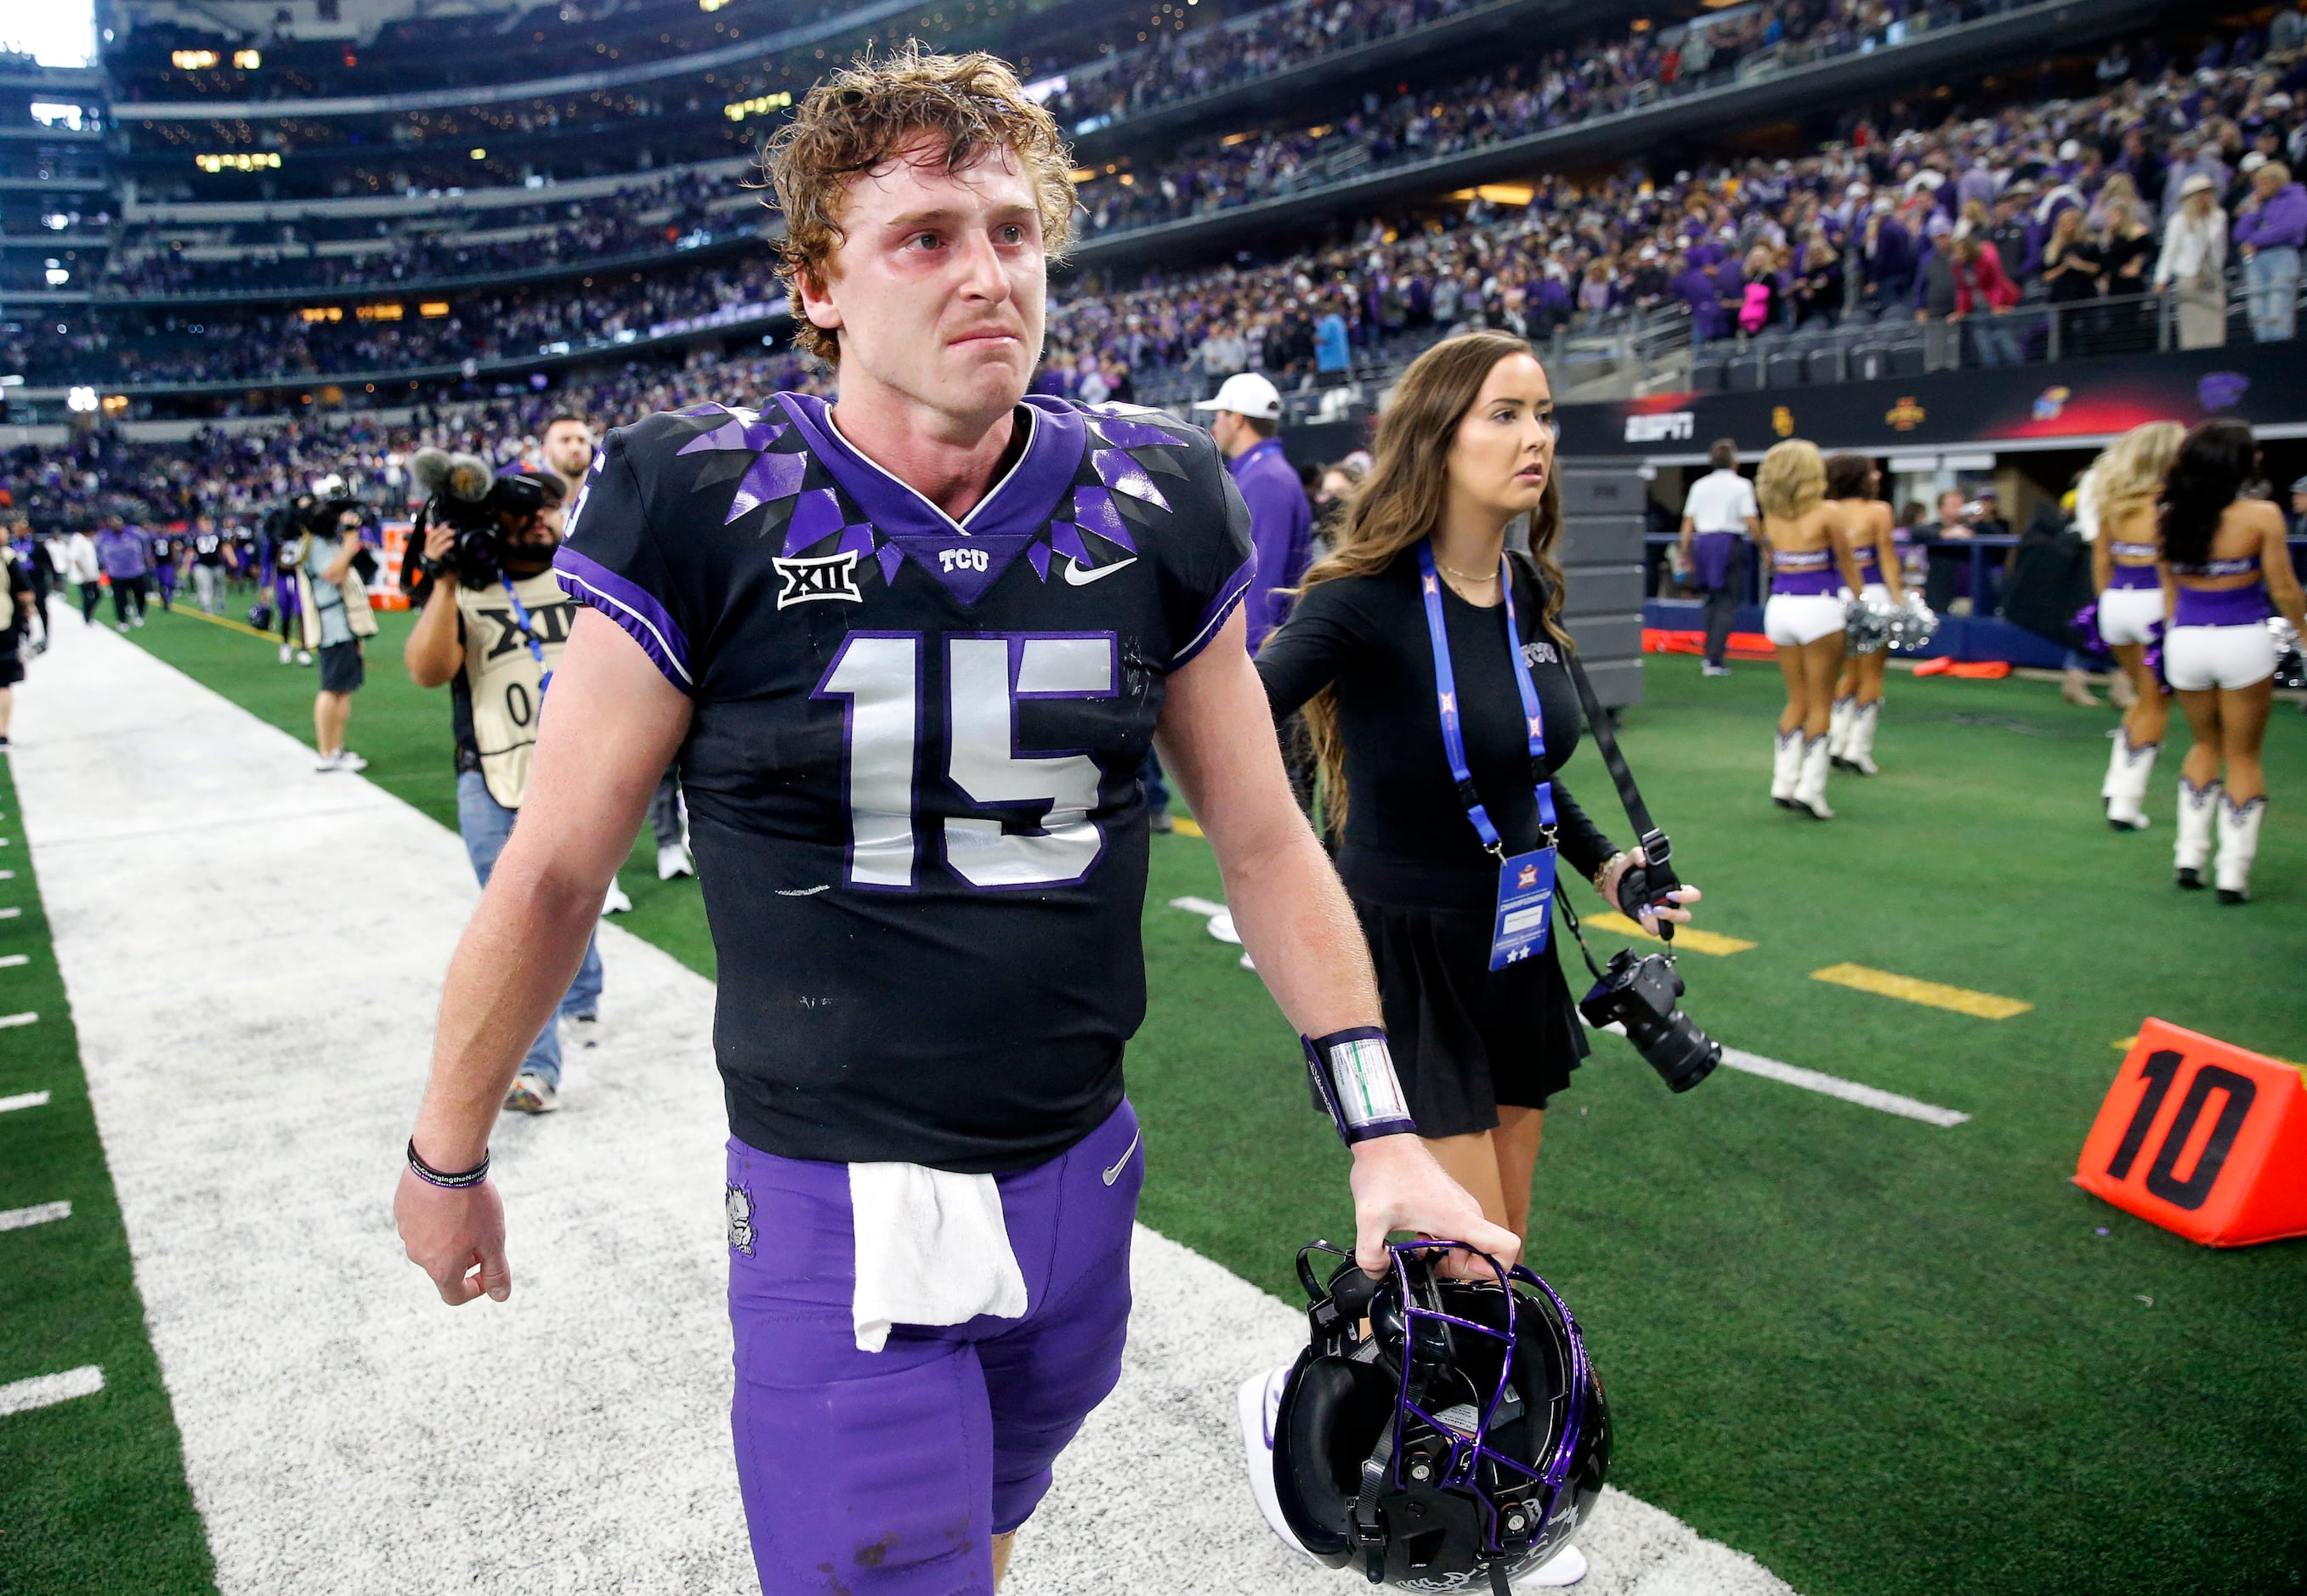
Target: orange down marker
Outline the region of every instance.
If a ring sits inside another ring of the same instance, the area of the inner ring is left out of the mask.
[[[2075,1183],[2141,1218],[2207,1246],[2238,1246],[2307,1234],[2307,1089],[2297,1069],[2151,1018],[2144,1022],[2082,1148]]]

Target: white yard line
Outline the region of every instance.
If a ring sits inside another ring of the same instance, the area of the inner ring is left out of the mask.
[[[37,1023],[39,1017],[38,1011],[25,1011],[13,1014],[0,1015],[0,1029],[22,1027]]]
[[[73,1206],[69,1200],[61,1200],[24,1208],[0,1211],[0,1232],[28,1228],[70,1218]]]
[[[10,919],[20,917],[22,912],[21,907],[12,907],[0,908],[0,920]]]
[[[1943,1128],[1951,1128],[1969,1121],[1969,1114],[1738,1049],[1725,1046],[1720,1059],[1723,1066]]]
[[[50,1101],[50,1094],[47,1089],[0,1097],[0,1114],[44,1106]]]
[[[476,892],[457,837],[360,779],[313,773],[309,751],[107,632],[90,632],[44,655],[40,692],[21,696],[15,779],[154,1341],[225,1594],[324,1590],[672,1592],[757,1590],[731,1463],[721,1147],[726,1129],[711,1048],[712,986],[656,949],[605,925],[606,1039],[570,1064],[562,1114],[501,1123],[493,1153],[510,1215],[513,1299],[448,1310],[399,1250],[389,1206],[427,1059],[439,978]],[[1132,1267],[1137,1304],[1122,1383],[1059,1464],[1057,1487],[1026,1532],[1004,1596],[1342,1596],[1345,1576],[1296,1560],[1264,1528],[1241,1479],[1233,1387],[1304,1344],[1303,1313],[1142,1228]],[[1583,1596],[1785,1593],[1767,1570],[1657,1510],[1613,1491],[1583,1541],[1595,1566]],[[358,812],[299,819],[283,798],[306,794]]]
[[[0,955],[0,969],[9,969],[21,967],[29,963],[29,955],[21,954]]]
[[[42,1408],[99,1392],[105,1385],[100,1367],[85,1366],[67,1371],[0,1384],[0,1417]]]

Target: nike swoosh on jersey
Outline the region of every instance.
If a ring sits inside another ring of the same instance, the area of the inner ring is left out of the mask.
[[[1136,1150],[1142,1135],[1142,1131],[1134,1133],[1130,1143],[1122,1155],[1113,1165],[1102,1172],[1104,1183],[1110,1187],[1115,1183],[1122,1171]]]
[[[1085,585],[1101,579],[1136,562],[1136,556],[1107,565],[1086,568],[1069,558],[1064,571],[1064,579],[1071,585]]]

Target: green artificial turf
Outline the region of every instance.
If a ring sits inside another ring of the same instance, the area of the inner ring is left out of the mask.
[[[213,1589],[209,1549],[186,1484],[171,1405],[148,1339],[124,1228],[80,1064],[73,1018],[55,961],[6,758],[0,760],[0,867],[14,875],[0,883],[0,905],[21,908],[21,916],[0,921],[0,954],[25,954],[28,964],[0,969],[0,1014],[38,1013],[38,1023],[0,1030],[0,1097],[47,1090],[47,1105],[0,1114],[0,1211],[70,1200],[70,1218],[0,1233],[0,1385],[97,1364],[104,1374],[100,1392],[0,1419],[0,1591],[31,1594],[204,1592]]]
[[[1779,678],[1767,664],[1702,681],[1694,660],[1652,659],[1646,705],[1630,714],[1624,741],[1685,876],[1707,890],[1702,924],[1759,944],[1730,957],[1684,956],[1688,1011],[1728,1045],[1966,1112],[1969,1122],[1944,1130],[1727,1070],[1675,1097],[1624,1043],[1608,1037],[1548,1116],[1530,1256],[1582,1318],[1619,1426],[1614,1481],[1762,1560],[1804,1593],[2276,1592],[2307,1582],[2307,1242],[2214,1252],[2133,1220],[2070,1185],[2078,1150],[2122,1057],[2114,1045],[2150,1014],[2280,1056],[2307,1059],[2307,724],[2280,705],[2268,738],[2269,807],[2251,905],[2231,909],[2169,884],[2171,794],[2187,733],[2176,716],[2143,835],[2109,832],[2097,798],[2113,715],[2064,705],[2047,685],[1892,679],[1872,780],[1836,777],[1831,825],[1775,809],[1766,794]],[[1288,1299],[1296,1243],[1350,1233],[1343,1156],[1306,1100],[1293,1035],[1238,955],[1169,899],[1221,894],[1206,843],[1157,838],[1145,926],[1151,1007],[1128,1063],[1149,1144],[1146,1223]],[[387,788],[453,824],[445,695],[418,693],[396,669],[402,619],[387,616],[349,738]],[[136,640],[268,719],[308,738],[312,673],[276,665],[267,644],[196,621],[157,617]],[[638,906],[627,925],[709,974],[710,949],[692,882],[660,888],[646,842],[622,876]],[[1820,983],[1810,972],[1844,961],[2028,1001],[2031,1011],[1994,1022]],[[1625,836],[1607,780],[1590,750],[1568,772],[1587,809]]]

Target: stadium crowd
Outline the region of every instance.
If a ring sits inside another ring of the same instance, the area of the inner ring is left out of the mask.
[[[1548,336],[1559,326],[1600,327],[1633,310],[1687,307],[1699,342],[1776,325],[1886,314],[1949,316],[1968,307],[2133,294],[2209,271],[2259,292],[2254,323],[2262,337],[2286,337],[2307,222],[2307,192],[2287,175],[2307,153],[2307,56],[2283,27],[2214,40],[2183,60],[2153,40],[2111,48],[2097,67],[2100,92],[1930,124],[1920,107],[1893,105],[1802,160],[1747,160],[1659,181],[1637,163],[1584,187],[1558,175],[1539,180],[1519,209],[1477,199],[1462,212],[1412,227],[1366,220],[1346,243],[1265,265],[1185,275],[1153,271],[1134,287],[1087,277],[1053,305],[1048,380],[1108,392],[1165,371],[1180,392],[1251,368],[1309,385],[1349,371],[1356,351],[1470,322]],[[532,355],[549,345],[638,337],[665,322],[777,298],[766,255],[740,261],[697,262],[574,294],[553,284],[457,301],[448,317],[396,323],[307,323],[294,311],[190,322],[180,315],[119,337],[85,322],[61,334],[36,322],[1,357],[33,380],[115,382],[325,377]],[[2190,182],[2208,196],[2174,224]]]
[[[149,225],[127,231],[116,245],[98,292],[106,298],[248,292],[284,288],[390,290],[418,283],[524,271],[677,250],[682,239],[732,220],[710,202],[728,196],[728,185],[686,172],[652,182],[638,180],[599,196],[467,213],[456,231],[442,231],[433,213],[399,226],[365,218],[332,226],[324,216],[225,229],[233,235],[210,246],[234,250],[227,260],[188,254],[181,246],[188,229],[180,224]],[[377,243],[356,254],[319,252],[324,245],[359,237],[364,231]]]

